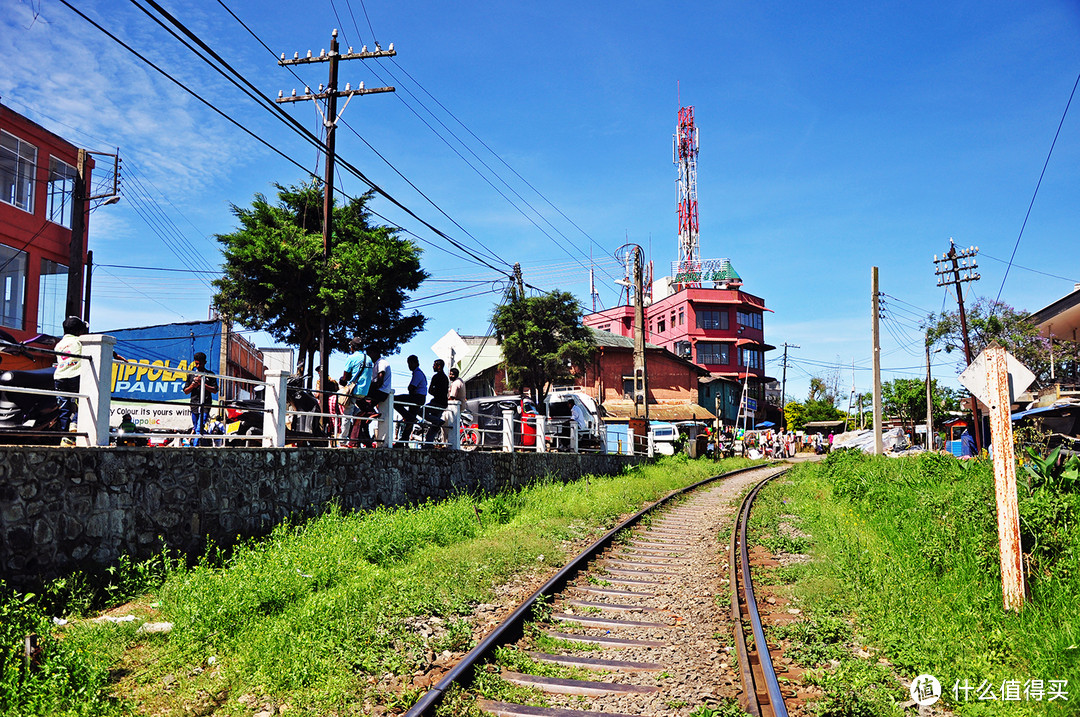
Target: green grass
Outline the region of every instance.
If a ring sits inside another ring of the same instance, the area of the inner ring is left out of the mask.
[[[767,501],[787,500],[784,509],[799,516],[804,530],[811,535],[814,564],[796,567],[796,591],[815,620],[850,618],[859,640],[887,658],[897,672],[909,679],[925,672],[936,676],[944,688],[943,702],[959,714],[1071,714],[1080,698],[1080,537],[1076,517],[1080,512],[1080,496],[1019,485],[1022,534],[1031,598],[1019,614],[1003,610],[992,467],[986,462],[956,460],[937,454],[905,459],[877,458],[840,451],[820,465],[800,465],[785,484],[766,489]],[[867,708],[866,699],[882,701],[869,686],[884,678],[877,665],[872,670],[845,662],[841,670],[817,676],[828,695],[822,715],[880,714],[884,708]],[[966,679],[975,686],[986,680],[1000,687],[1005,680],[1068,680],[1069,703],[1025,700],[1006,702],[953,699],[953,685]],[[818,647],[807,648],[814,659],[828,655]]]
[[[463,652],[472,646],[471,626],[464,620],[478,603],[495,601],[494,586],[564,561],[567,541],[593,539],[623,517],[676,488],[749,463],[728,461],[722,464],[673,458],[612,477],[567,483],[547,479],[521,490],[492,497],[464,496],[414,507],[344,514],[336,508],[302,524],[279,525],[266,539],[245,542],[227,551],[212,550],[194,566],[159,559],[146,566],[127,566],[106,599],[86,598],[76,579],[50,596],[24,598],[0,589],[0,713],[7,715],[120,715],[136,711],[167,715],[201,711],[224,715],[252,713],[249,704],[286,706],[289,714],[362,715],[378,705],[401,712],[420,691],[410,685],[413,673],[427,668],[429,654],[447,650]],[[71,608],[113,603],[149,584],[157,583],[143,602],[157,604],[161,619],[174,623],[169,636],[138,636],[133,625],[81,625],[68,629],[60,640],[48,616]],[[19,657],[22,637],[30,631],[42,635],[41,667],[26,668]],[[479,678],[493,694],[507,690],[494,675]],[[418,629],[416,616],[440,618],[437,629]]]

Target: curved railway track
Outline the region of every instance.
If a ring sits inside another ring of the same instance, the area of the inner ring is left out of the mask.
[[[755,716],[787,717],[783,697],[771,662],[754,599],[746,545],[746,525],[753,499],[764,484],[787,471],[775,466],[759,466],[719,475],[675,492],[628,519],[587,548],[512,613],[406,713],[406,717],[432,716],[451,685],[469,686],[476,670],[500,671],[488,662],[499,647],[515,647],[528,657],[524,664],[570,668],[575,679],[543,676],[552,669],[535,669],[536,674],[502,669],[500,677],[508,682],[541,690],[553,706],[545,708],[480,699],[479,704],[486,712],[503,717],[586,717],[593,714],[611,717],[678,713],[680,708],[710,703],[738,693],[744,710]],[[728,549],[728,584],[731,594],[731,617],[724,617],[706,583],[724,581],[717,536],[735,520]],[[730,655],[722,647],[728,638],[716,630],[720,619],[735,633]],[[730,507],[732,498],[753,484],[734,517]],[[538,639],[547,649],[533,648]],[[746,631],[754,636],[748,648]]]

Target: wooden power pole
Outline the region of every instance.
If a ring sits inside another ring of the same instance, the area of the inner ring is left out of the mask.
[[[978,252],[978,247],[973,247],[957,252],[953,241],[950,237],[950,251],[939,259],[935,254],[934,263],[938,266],[935,273],[939,276],[938,286],[954,285],[956,291],[966,365],[970,366],[974,358],[971,350],[962,290],[963,283],[980,279],[980,275],[973,270],[978,268],[974,258]],[[973,420],[973,430],[977,451],[982,452],[982,435],[980,415],[976,398],[972,396],[970,400],[970,408]],[[939,265],[949,263],[943,268]]]
[[[634,335],[634,393],[635,415],[648,419],[646,356],[644,321],[643,290],[643,266],[642,249],[634,244],[634,314],[635,318]]]
[[[791,344],[786,342],[783,344],[784,348],[782,370],[782,389],[780,406],[781,414],[781,430],[787,431],[785,405],[786,407],[786,374],[788,366],[788,348],[801,348],[800,346]]]
[[[872,335],[873,347],[872,354],[873,376],[873,413],[874,455],[880,455],[884,453],[882,434],[881,377],[880,354],[879,315],[879,280],[878,267],[874,266],[872,270]]]
[[[310,51],[303,59],[296,52],[293,59],[286,59],[283,52],[278,63],[281,66],[329,62],[329,72],[328,85],[313,93],[309,87],[305,87],[305,94],[297,96],[295,89],[291,96],[285,97],[280,91],[276,102],[283,103],[311,100],[315,101],[326,100],[327,110],[323,117],[326,134],[326,152],[324,189],[323,254],[327,272],[332,254],[334,173],[335,157],[335,131],[339,116],[337,108],[337,99],[345,96],[347,105],[352,96],[395,91],[395,87],[365,88],[363,83],[355,90],[348,83],[343,91],[337,90],[339,61],[344,60],[389,57],[397,55],[391,42],[388,50],[382,50],[377,44],[375,52],[369,52],[365,46],[356,54],[351,46],[345,55],[340,55],[337,38],[338,30],[333,29],[329,54],[322,50],[319,56],[313,57]],[[319,340],[320,370],[323,383],[319,389],[324,389],[328,379],[329,339],[328,318],[325,311],[321,311]],[[324,391],[320,391],[320,413],[329,414],[328,394]]]

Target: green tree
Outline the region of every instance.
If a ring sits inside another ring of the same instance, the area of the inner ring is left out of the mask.
[[[278,341],[298,347],[301,366],[317,351],[321,315],[328,317],[329,350],[346,350],[349,339],[355,336],[387,355],[422,329],[425,319],[417,312],[403,313],[404,302],[428,275],[420,267],[420,249],[385,226],[373,225],[367,206],[371,192],[334,209],[334,229],[329,267],[324,261],[322,236],[323,216],[323,193],[321,185],[305,184],[289,187],[276,184],[278,202],[272,205],[263,194],[256,194],[250,208],[231,207],[240,225],[234,233],[217,235],[225,257],[223,277],[214,281],[216,292],[213,301],[218,311],[248,329],[268,331]]]
[[[882,401],[884,410],[888,415],[898,417],[902,424],[913,431],[916,424],[925,424],[926,408],[926,384],[924,379],[909,379],[899,378],[882,384]],[[945,419],[948,411],[955,410],[958,404],[957,394],[951,388],[938,385],[937,379],[931,379],[931,401],[933,408],[935,426],[939,426]]]
[[[1007,304],[986,299],[980,299],[967,307],[967,320],[973,360],[991,341],[996,341],[1036,375],[1036,384],[1041,387],[1051,384],[1051,349],[1049,340],[1039,336],[1036,326],[1027,320],[1027,312],[1018,310]],[[958,311],[931,316],[927,336],[932,346],[944,346],[947,352],[960,351],[959,369],[967,365],[963,358],[963,340]],[[1070,379],[1074,381],[1080,376],[1080,346],[1077,342],[1054,338],[1053,355],[1055,380]]]
[[[815,398],[804,402],[790,401],[785,405],[785,418],[789,430],[800,430],[808,423],[817,421],[840,420],[844,418],[845,414],[839,410],[829,401]],[[812,390],[810,395],[814,395]]]
[[[529,392],[536,403],[542,402],[551,383],[573,380],[575,369],[581,370],[593,356],[595,344],[592,332],[581,323],[582,310],[577,300],[568,292],[554,291],[540,296],[512,299],[495,309],[492,320],[502,351],[508,384],[516,389]]]

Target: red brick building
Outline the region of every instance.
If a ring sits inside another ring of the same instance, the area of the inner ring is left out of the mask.
[[[698,383],[700,378],[708,376],[709,372],[688,359],[682,358],[656,344],[646,343],[647,395],[650,418],[657,420],[714,420],[714,414],[698,404]],[[633,339],[606,331],[593,330],[597,349],[592,363],[586,370],[580,384],[605,407],[609,421],[618,422],[635,415],[633,399]]]
[[[59,336],[66,312],[67,277],[72,235],[72,199],[79,148],[0,103],[0,327],[21,341],[41,333]],[[85,230],[81,239],[81,258],[85,262],[88,235]],[[88,187],[93,161],[88,159],[85,176]]]

